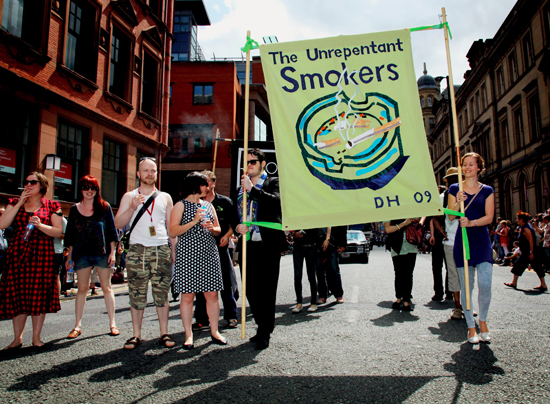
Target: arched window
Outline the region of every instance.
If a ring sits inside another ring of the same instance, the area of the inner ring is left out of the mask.
[[[543,175],[543,171],[542,167],[538,167],[535,173],[535,182],[536,204],[536,208],[537,212],[542,212],[547,209],[548,197],[548,190],[545,185]]]
[[[427,101],[428,107],[432,107],[432,98],[430,95],[427,99]]]
[[[503,201],[501,215],[502,217],[508,219],[506,220],[511,220],[513,216],[512,217],[513,196],[513,192],[512,183],[509,178],[505,182],[503,196],[504,200]]]
[[[421,106],[421,108],[424,108],[424,102],[425,104],[423,96],[420,100]]]
[[[528,207],[528,199],[527,184],[527,180],[525,174],[521,173],[519,179],[518,183],[519,193],[519,201],[518,206],[519,204],[519,209],[523,211],[527,211]]]

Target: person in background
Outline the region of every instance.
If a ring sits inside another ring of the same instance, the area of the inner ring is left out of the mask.
[[[503,256],[507,256],[509,252],[508,248],[510,241],[510,235],[511,231],[508,225],[507,221],[503,220],[499,223],[500,231],[499,229],[496,233],[499,237],[499,242],[501,247],[503,251]]]
[[[88,175],[81,178],[78,183],[79,202],[71,207],[67,224],[64,241],[65,246],[69,248],[66,266],[67,271],[73,268],[77,275],[78,285],[78,291],[75,301],[75,326],[66,338],[73,339],[81,335],[81,322],[83,315],[88,291],[91,285],[92,270],[96,269],[104,296],[107,312],[109,319],[110,335],[117,336],[120,332],[115,323],[115,300],[114,293],[111,287],[111,267],[115,264],[116,245],[118,241],[118,236],[114,222],[114,216],[110,205],[101,198],[99,185],[97,180],[94,176]]]
[[[294,245],[293,254],[294,276],[294,285],[297,304],[291,308],[293,313],[298,313],[302,310],[303,304],[302,287],[303,265],[305,259],[307,275],[310,286],[310,305],[307,312],[315,312],[317,309],[317,287],[316,274],[319,263],[319,258],[318,243],[321,236],[323,239],[323,246],[328,246],[330,240],[324,238],[325,233],[322,229],[318,228],[311,229],[294,231],[293,234]]]
[[[544,266],[545,272],[550,272],[550,214],[543,214],[544,231],[543,240],[544,262]]]
[[[408,242],[406,238],[406,227],[412,223],[412,219],[408,218],[403,220],[394,220],[384,223],[385,230],[388,235],[388,243],[391,249],[391,253],[395,274],[395,280],[394,284],[395,288],[396,301],[392,305],[392,310],[413,311],[414,307],[411,301],[411,296],[413,284],[413,275],[418,251],[418,247]],[[421,218],[422,225],[425,218]]]
[[[58,274],[57,279],[59,292],[62,294],[62,280],[64,277],[66,272],[65,269],[65,258],[63,240],[66,229],[67,224],[67,220],[63,217],[63,232],[60,237],[56,237],[53,239],[54,245],[54,260],[53,258],[54,269]]]
[[[449,206],[458,206],[459,202],[464,202],[465,208],[465,216],[460,218],[460,226],[466,228],[470,250],[470,259],[468,263],[470,293],[473,297],[473,293],[476,271],[478,275],[478,287],[479,323],[481,334],[477,336],[472,306],[464,312],[468,329],[468,341],[474,345],[480,341],[491,342],[491,337],[486,323],[492,295],[491,291],[493,267],[493,252],[489,232],[487,226],[493,222],[495,205],[493,188],[479,182],[478,177],[485,169],[485,163],[482,157],[477,153],[472,152],[464,155],[461,161],[462,169],[465,179],[462,183],[464,191],[459,191],[459,184],[453,184],[449,189]],[[462,307],[467,308],[465,291],[464,256],[462,233],[459,229],[456,234],[455,243],[453,250],[454,257],[460,278]],[[457,216],[449,215],[450,220],[454,220]]]
[[[540,285],[534,289],[541,292],[546,292],[548,288],[545,281],[545,273],[542,268],[540,247],[535,244],[535,231],[529,222],[529,214],[525,212],[519,211],[517,214],[517,218],[518,226],[521,228],[519,240],[519,247],[521,251],[521,255],[514,265],[511,271],[513,275],[513,280],[509,283],[503,283],[507,286],[516,289],[518,279],[531,264],[531,267],[536,273],[540,281]]]
[[[339,264],[339,253],[345,250],[347,243],[347,226],[338,226],[336,227],[327,227],[324,241],[321,247],[320,256],[320,262],[317,273],[318,293],[319,297],[317,301],[317,305],[326,303],[330,291],[336,299],[336,303],[340,304],[344,304],[344,294]]]
[[[216,182],[216,177],[213,172],[206,170],[201,172],[207,177],[208,185],[208,192],[203,200],[211,203],[216,213],[221,230],[220,235],[215,236],[217,248],[219,254],[223,281],[223,289],[220,293],[224,309],[224,318],[227,322],[227,328],[237,328],[238,324],[238,318],[237,305],[235,294],[238,296],[238,286],[232,259],[232,253],[229,255],[229,243],[233,233],[231,226],[232,219],[231,217],[234,213],[234,209],[232,200],[215,192]],[[196,322],[193,326],[193,329],[204,329],[209,323],[206,307],[206,301],[202,293],[197,293],[195,300],[195,314]]]
[[[0,319],[12,319],[14,332],[14,340],[6,349],[18,349],[22,347],[22,337],[28,315],[32,316],[33,333],[32,344],[36,349],[42,347],[41,333],[47,313],[54,313],[60,310],[59,291],[57,287],[57,274],[54,270],[53,261],[54,252],[53,245],[53,237],[60,237],[62,233],[62,212],[59,202],[46,199],[44,196],[48,189],[48,181],[45,175],[35,171],[28,174],[23,182],[24,189],[20,197],[11,199],[5,213],[0,218],[0,229],[5,229],[12,225],[14,233],[7,251],[7,256],[4,273],[0,282]],[[31,224],[32,228],[26,229]]]

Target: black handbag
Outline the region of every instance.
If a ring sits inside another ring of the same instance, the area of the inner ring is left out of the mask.
[[[143,206],[136,216],[134,220],[130,229],[124,233],[120,241],[122,245],[125,252],[128,252],[130,243],[129,242],[131,234],[135,226],[145,212],[152,203],[156,197],[161,192],[155,191]]]

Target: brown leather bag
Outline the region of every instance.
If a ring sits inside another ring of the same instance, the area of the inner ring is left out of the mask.
[[[423,225],[416,220],[412,220],[411,224],[408,225],[405,230],[406,234],[406,240],[410,243],[414,245],[419,245],[423,242],[424,238],[425,230]]]

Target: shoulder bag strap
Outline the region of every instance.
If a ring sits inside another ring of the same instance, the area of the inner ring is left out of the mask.
[[[149,207],[160,192],[159,191],[155,191],[143,206],[136,216],[128,233],[128,240],[130,236],[130,235],[137,223],[148,208]]]
[[[468,204],[465,208],[464,211],[466,211],[476,197],[483,188],[483,184],[482,184],[479,189]]]

